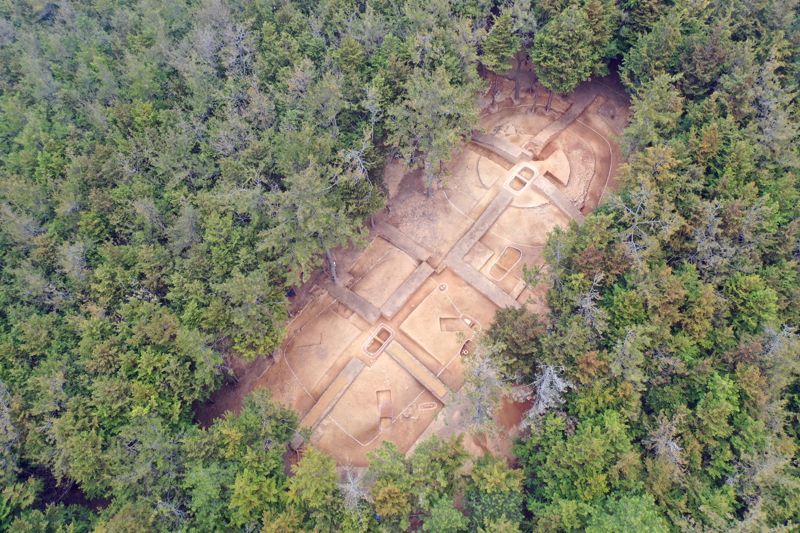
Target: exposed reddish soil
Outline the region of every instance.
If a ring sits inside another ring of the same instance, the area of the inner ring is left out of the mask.
[[[500,145],[520,151],[542,136],[553,139],[526,162],[508,161],[509,152],[469,142],[456,152],[430,197],[425,192],[422,175],[395,160],[388,162],[383,180],[389,196],[386,211],[375,215],[366,250],[351,248],[335,251],[340,279],[340,287],[332,287],[324,272],[317,272],[295,293],[286,340],[274,355],[246,363],[231,358],[232,378],[197,409],[197,420],[205,426],[227,411],[237,411],[248,391],[262,386],[271,390],[274,399],[296,410],[311,433],[311,443],[336,457],[340,464],[366,465],[368,453],[388,439],[405,451],[413,449],[418,440],[434,433],[443,436],[465,433],[468,407],[457,398],[464,379],[462,356],[489,325],[500,302],[529,306],[533,311],[545,313],[544,285],[528,287],[523,279],[523,266],[544,265],[542,251],[549,232],[594,209],[615,185],[613,178],[619,158],[615,141],[627,121],[628,103],[617,81],[606,77],[580,86],[582,107],[573,107],[569,98],[552,97],[534,82],[535,78],[524,67],[520,72],[520,98],[514,98],[514,82],[498,78],[493,84],[494,94],[483,99],[482,129]],[[529,404],[506,401],[497,414],[497,435],[468,435],[464,445],[476,455],[490,451],[510,458],[512,444]],[[389,301],[398,303],[390,313],[383,306]]]

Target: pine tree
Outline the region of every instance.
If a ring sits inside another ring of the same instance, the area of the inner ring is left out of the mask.
[[[262,248],[279,254],[289,270],[288,275],[290,282],[302,281],[302,277],[321,265],[321,255],[326,257],[331,277],[337,283],[336,263],[332,253],[333,248],[360,241],[363,230],[363,218],[350,215],[341,199],[339,185],[346,185],[349,175],[337,167],[311,165],[304,170],[291,175],[286,180],[288,190],[274,193],[272,197],[274,227],[262,233]]]
[[[511,70],[511,60],[518,49],[520,45],[520,38],[514,34],[514,24],[511,9],[504,9],[496,19],[483,44],[483,50],[482,63],[489,69],[495,72],[501,72]]]
[[[427,195],[432,195],[433,185],[439,172],[440,164],[450,158],[452,151],[471,130],[477,121],[478,114],[473,95],[475,87],[470,84],[462,85],[453,84],[446,69],[440,67],[432,74],[419,69],[411,75],[405,86],[406,94],[405,98],[389,109],[390,123],[389,142],[397,148],[408,163],[424,170]]]
[[[569,93],[581,82],[587,79],[592,73],[599,58],[597,49],[592,45],[593,36],[586,12],[578,7],[571,6],[549,21],[535,37],[531,54],[539,81],[548,89],[559,94]]]

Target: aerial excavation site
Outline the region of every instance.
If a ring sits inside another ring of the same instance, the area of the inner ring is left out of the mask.
[[[490,325],[498,308],[524,305],[544,314],[544,286],[527,286],[522,268],[544,265],[543,252],[548,233],[555,227],[580,222],[614,186],[614,173],[618,158],[614,140],[627,122],[627,98],[608,80],[585,83],[566,99],[553,98],[544,91],[529,87],[521,98],[512,99],[513,81],[496,80],[491,104],[485,105],[479,128],[448,164],[444,179],[427,196],[421,175],[395,160],[385,169],[388,208],[374,217],[366,249],[337,250],[338,284],[319,276],[288,326],[287,338],[263,371],[246,376],[233,389],[222,389],[210,410],[212,415],[234,407],[241,395],[254,388],[267,387],[276,401],[297,411],[313,445],[336,458],[339,464],[365,466],[368,453],[388,440],[405,452],[429,434],[450,435],[464,432],[457,395],[464,382],[462,359],[474,346],[474,337]],[[507,454],[525,406],[507,401],[498,417],[505,431],[491,439],[465,438],[466,448]],[[292,444],[302,446],[304,439],[298,436]]]
[[[348,533],[495,533],[800,531],[800,0],[176,0],[0,0],[0,531]]]

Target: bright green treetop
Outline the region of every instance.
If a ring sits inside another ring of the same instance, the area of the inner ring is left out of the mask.
[[[489,69],[496,72],[506,71],[512,69],[511,60],[520,47],[521,42],[519,37],[515,33],[511,9],[504,9],[496,19],[483,44],[483,55],[481,59],[482,63]]]
[[[566,94],[591,75],[599,58],[597,51],[592,45],[593,36],[586,12],[578,7],[571,6],[549,21],[535,37],[531,56],[536,68],[536,73],[539,80],[546,88],[559,94]]]

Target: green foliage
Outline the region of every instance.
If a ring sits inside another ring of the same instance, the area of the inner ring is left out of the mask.
[[[500,518],[502,519],[485,522],[485,524],[477,529],[478,533],[521,533],[521,529],[519,525],[508,519]]]
[[[571,382],[560,411],[532,419],[531,435],[518,444],[517,454],[524,466],[528,507],[538,530],[589,530],[594,531],[702,529],[766,530],[787,524],[781,503],[796,498],[797,472],[789,465],[797,459],[796,432],[781,420],[796,420],[797,344],[797,322],[790,295],[797,289],[796,276],[785,267],[797,254],[777,244],[789,235],[796,238],[795,209],[777,198],[797,195],[796,150],[783,144],[788,137],[797,140],[796,105],[787,102],[797,91],[796,79],[776,78],[776,64],[789,69],[789,62],[778,60],[777,47],[789,19],[769,22],[757,8],[743,16],[713,3],[692,6],[632,1],[623,6],[628,27],[616,36],[632,46],[623,54],[621,77],[633,94],[630,122],[622,138],[626,162],[620,169],[621,190],[580,226],[552,232],[545,253],[553,286],[547,295],[551,313],[545,334],[502,321],[494,326],[502,337],[514,330],[512,351],[503,358],[528,357],[528,343],[540,346],[538,358],[559,366]],[[557,20],[576,6],[551,11],[548,26]],[[537,381],[536,400],[551,393]],[[765,24],[779,30],[750,31]],[[589,56],[575,45],[576,57]],[[550,39],[546,25],[539,34]]]
[[[622,14],[616,2],[608,0],[585,0],[584,9],[587,15],[588,23],[592,31],[592,43],[603,62],[595,67],[595,73],[608,73],[604,62],[612,60],[617,57],[620,51],[619,38],[615,35],[619,27]]]
[[[289,306],[286,294],[324,265],[335,278],[337,248],[364,244],[364,220],[383,206],[380,172],[388,155],[410,144],[388,138],[394,127],[392,108],[419,106],[413,128],[429,119],[429,104],[439,108],[423,147],[432,172],[474,123],[478,29],[489,21],[490,4],[409,3],[400,9],[385,2],[367,6],[341,2],[114,4],[90,1],[67,7],[55,3],[0,6],[0,358],[0,458],[3,487],[43,477],[47,496],[70,484],[108,506],[84,516],[39,495],[34,508],[13,511],[19,530],[54,530],[72,523],[78,532],[96,515],[98,530],[194,531],[257,530],[269,515],[279,529],[338,528],[337,488],[328,485],[329,510],[310,509],[321,496],[296,485],[289,503],[282,456],[296,419],[260,397],[205,431],[198,430],[192,413],[221,383],[230,358],[266,357],[282,342]],[[317,458],[312,451],[300,473],[310,469]]]
[[[373,503],[375,511],[380,518],[382,523],[384,523],[388,526],[395,526],[401,530],[406,530],[410,525],[410,516],[412,512],[412,503],[410,495],[402,488],[391,481],[381,480],[375,484],[372,490]]]
[[[564,433],[564,420],[551,414],[547,417],[541,434],[534,433],[520,450],[523,460],[530,461],[526,465],[531,472],[536,472],[535,477],[529,483],[539,485],[534,492],[549,500],[570,500],[590,502],[607,494],[613,490],[636,486],[640,460],[632,444],[628,429],[617,412],[608,411],[597,417],[581,422],[572,436]]]
[[[678,52],[682,36],[681,27],[684,21],[684,14],[682,10],[670,10],[667,14],[655,20],[647,31],[639,33],[638,38],[632,47],[624,56],[621,77],[624,83],[632,89],[640,84],[657,78],[661,75],[671,72],[676,68],[678,60]]]
[[[584,8],[574,4],[568,6],[550,20],[535,34],[533,46],[530,53],[535,66],[538,79],[546,88],[560,94],[566,94],[573,90],[579,83],[587,79],[594,73],[600,73],[605,68],[601,61],[611,36],[611,16],[604,10],[613,8],[613,4],[592,1]]]
[[[388,113],[391,120],[388,140],[397,147],[407,162],[423,170],[429,195],[431,194],[433,185],[443,163],[450,158],[453,150],[477,123],[477,110],[474,103],[475,85],[459,85],[452,82],[446,69],[441,67],[433,73],[417,70],[411,73],[404,87],[405,94],[401,101],[389,108]]]
[[[288,501],[298,509],[303,517],[303,523],[307,528],[328,531],[336,529],[341,513],[341,505],[338,487],[335,461],[314,448],[308,448],[304,453],[302,458],[293,468],[293,474],[288,483]]]
[[[434,526],[463,528],[467,522],[460,512],[452,508],[452,501],[460,486],[461,470],[467,457],[460,438],[446,441],[434,436],[421,443],[407,460],[393,443],[387,442],[370,454],[368,478],[372,484],[370,491],[375,511],[389,530],[406,530],[410,525],[411,513],[416,510],[431,514]]]
[[[501,353],[495,357],[503,362],[500,369],[505,379],[520,380],[529,379],[535,371],[537,361],[540,357],[542,352],[540,337],[545,333],[545,325],[538,315],[529,311],[525,308],[517,308],[510,307],[498,310],[493,323],[487,334],[488,339],[497,345]]]
[[[442,497],[453,494],[458,478],[459,471],[467,456],[460,437],[446,441],[436,437],[432,437],[425,441],[417,447],[410,459],[411,477],[414,488],[414,494],[420,508],[428,510]]]
[[[645,531],[655,533],[665,533],[670,530],[668,524],[661,515],[651,495],[627,495],[614,500],[607,501],[605,505],[605,511],[592,517],[586,528],[586,532],[597,533],[608,533],[622,531]]]
[[[287,309],[282,305],[283,297],[282,289],[269,281],[274,277],[260,268],[245,275],[235,270],[232,275],[226,282],[215,287],[219,299],[212,300],[209,311],[218,331],[226,333],[233,343],[233,348],[245,358],[254,358],[261,354],[272,352],[283,339],[282,325],[288,317]]]
[[[291,273],[288,277],[297,282],[320,265],[320,256],[334,247],[345,245],[351,242],[360,242],[363,231],[362,218],[349,213],[344,202],[331,192],[339,181],[344,182],[359,178],[343,176],[340,169],[311,166],[301,172],[286,177],[287,190],[274,200],[275,204],[272,220],[273,227],[263,232],[260,246],[275,255],[278,250],[285,259],[282,265]]]
[[[485,455],[474,465],[465,494],[465,499],[473,528],[488,527],[492,524],[504,523],[503,527],[509,528],[515,525],[519,526],[522,522],[522,506],[524,498],[522,487],[522,471],[509,469],[504,460]]]
[[[724,292],[730,303],[734,326],[741,328],[744,332],[755,333],[764,326],[773,324],[777,318],[777,295],[773,288],[767,286],[758,275],[735,274],[725,285]]]
[[[469,523],[466,517],[458,510],[453,506],[453,502],[443,497],[435,503],[431,509],[430,516],[424,520],[422,530],[427,532],[444,533],[457,533],[466,531]]]
[[[624,148],[629,153],[656,144],[660,141],[668,138],[674,133],[683,110],[683,99],[674,86],[675,78],[662,74],[654,78],[638,89],[632,103],[633,116],[630,124],[626,129],[624,139]]]
[[[16,483],[5,485],[0,494],[0,524],[4,530],[12,524],[18,514],[32,506],[36,499],[37,492],[41,489],[40,483],[33,479],[30,479],[23,483]]]
[[[798,94],[797,13],[777,2],[545,1],[425,1],[352,3],[353,2],[3,3],[0,10],[0,529],[12,531],[406,531],[520,531],[522,500],[534,529],[545,531],[776,530],[800,523],[798,330],[800,326]],[[516,448],[522,472],[485,457],[465,476],[466,452],[459,441],[429,440],[407,459],[389,444],[375,451],[363,489],[355,502],[343,499],[332,460],[309,448],[288,477],[283,459],[297,427],[297,416],[257,392],[241,408],[204,429],[193,422],[193,408],[220,384],[225,358],[265,356],[281,342],[288,311],[286,292],[325,264],[334,278],[337,247],[362,243],[364,220],[383,205],[379,172],[387,155],[398,153],[423,172],[430,192],[445,160],[476,124],[477,61],[503,71],[520,45],[530,50],[540,83],[561,95],[607,70],[606,61],[619,58],[621,81],[632,94],[631,122],[622,137],[621,189],[581,225],[553,231],[546,248],[549,316],[546,322],[523,310],[502,310],[487,335],[493,344],[483,376],[505,386],[509,378],[534,384],[532,427]],[[68,486],[95,500],[96,510],[52,502]]]
[[[481,60],[484,65],[491,70],[497,72],[503,72],[512,69],[511,60],[521,45],[520,39],[514,34],[514,23],[511,9],[506,8],[499,14],[482,45],[483,54]]]

